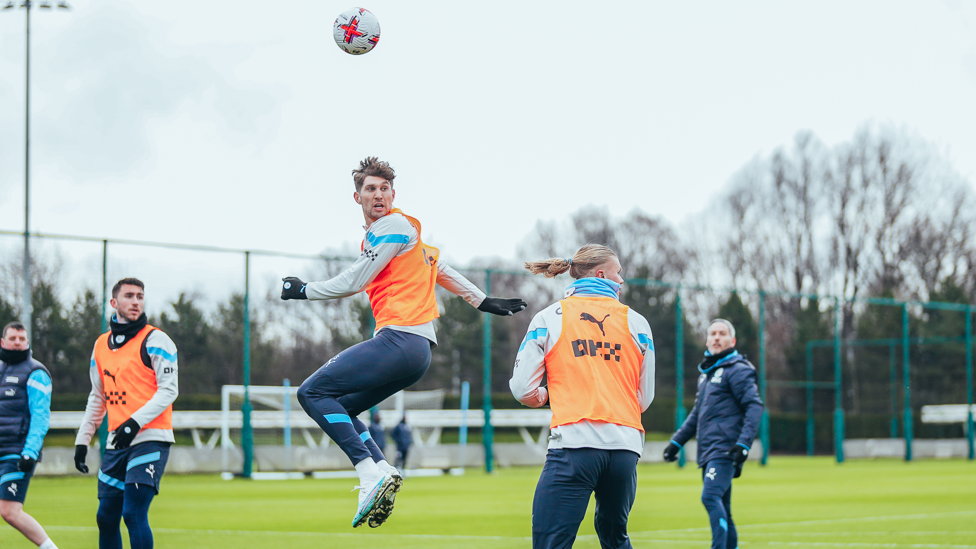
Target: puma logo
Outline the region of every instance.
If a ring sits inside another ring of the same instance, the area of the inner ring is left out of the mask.
[[[9,491],[15,496],[17,495],[18,487],[16,483],[11,483],[10,487],[9,485],[8,487],[8,491]]]
[[[601,331],[604,336],[606,335],[604,329],[603,324],[611,314],[607,314],[602,320],[598,320],[593,316],[589,313],[583,312],[580,316],[580,321],[586,321],[594,323],[598,325]]]
[[[103,371],[104,375],[105,375],[112,378],[113,382],[113,383],[117,385],[117,381],[114,375],[111,374],[107,369],[103,369]]]
[[[155,469],[153,464],[150,464],[146,471],[151,477],[152,478],[154,478]]]

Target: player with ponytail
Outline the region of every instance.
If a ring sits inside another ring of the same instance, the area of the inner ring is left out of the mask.
[[[619,301],[622,268],[615,252],[605,245],[587,244],[569,258],[555,258],[525,263],[526,270],[552,278],[566,272],[575,280],[566,288],[565,297],[534,316],[518,352],[510,387],[515,398],[527,406],[536,408],[549,404],[553,412],[547,458],[534,496],[532,525],[533,549],[571,548],[592,494],[596,497],[595,527],[602,547],[631,548],[626,524],[636,494],[636,465],[645,445],[641,416],[654,398],[655,354],[648,321]],[[544,376],[549,384],[541,386]]]

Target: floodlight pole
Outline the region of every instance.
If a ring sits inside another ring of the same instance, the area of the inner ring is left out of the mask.
[[[24,206],[25,215],[24,224],[24,252],[22,268],[22,279],[23,287],[21,321],[26,329],[29,340],[32,334],[32,288],[30,276],[30,164],[30,14],[33,4],[31,0],[23,0],[19,7],[25,8],[25,41],[26,47],[25,62],[25,149],[24,182],[25,193]],[[49,2],[40,2],[39,7],[48,9],[52,8]],[[2,8],[6,10],[16,7],[11,0]],[[63,2],[58,2],[57,8],[68,9],[67,5]]]

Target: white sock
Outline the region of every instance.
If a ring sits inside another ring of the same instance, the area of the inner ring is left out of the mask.
[[[57,547],[54,543],[49,537],[47,540],[40,545],[39,544],[39,549],[58,549]]]
[[[376,464],[378,468],[381,472],[388,473],[392,467],[390,465],[386,460],[382,460],[376,463]]]
[[[367,458],[354,465],[360,479],[360,486],[372,486],[382,475],[376,463],[371,458]]]

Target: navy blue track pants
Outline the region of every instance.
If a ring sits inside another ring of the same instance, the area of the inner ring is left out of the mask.
[[[298,400],[306,412],[348,456],[354,465],[367,458],[371,458],[375,461],[385,460],[383,453],[372,439],[367,426],[357,416],[394,394],[414,384],[421,379],[428,369],[431,358],[431,342],[425,337],[384,328],[375,337],[340,352],[303,382],[298,391]]]
[[[732,460],[724,459],[716,459],[708,462],[702,469],[703,479],[702,502],[708,514],[712,533],[712,549],[736,549],[738,545],[737,532],[732,517],[731,505],[732,483],[734,472],[734,464]]]
[[[626,450],[605,450],[588,448],[550,449],[536,489],[533,505],[532,528],[533,549],[572,548],[592,494],[595,494],[596,505],[594,523],[602,549],[630,549],[632,545],[627,534],[627,521],[635,498],[637,478],[636,467],[640,455]]]

